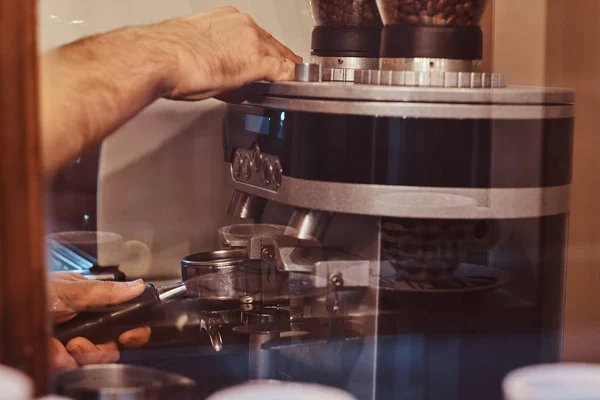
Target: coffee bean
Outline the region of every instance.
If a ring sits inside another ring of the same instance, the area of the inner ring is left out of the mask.
[[[427,12],[428,16],[434,16],[435,13],[434,2],[435,1],[431,0],[427,3]]]
[[[385,24],[398,24],[403,23],[429,25],[466,26],[478,24],[488,0],[380,0],[381,10]]]
[[[311,6],[311,10],[314,22],[319,26],[357,27],[371,27],[380,26],[382,23],[376,3],[376,0],[309,0]]]

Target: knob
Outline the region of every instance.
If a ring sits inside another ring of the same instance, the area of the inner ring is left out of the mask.
[[[265,158],[263,161],[262,166],[262,176],[264,183],[268,185],[272,182],[273,178],[273,168],[271,163],[269,159]]]
[[[235,178],[239,178],[241,174],[242,170],[242,157],[240,153],[236,151],[232,164],[232,172]]]
[[[273,181],[277,188],[281,187],[282,181],[282,177],[283,173],[282,168],[278,160],[274,163],[273,170]]]
[[[247,154],[244,158],[242,166],[243,173],[246,180],[250,179],[252,175],[252,163],[249,156]]]
[[[295,65],[295,80],[298,82],[322,82],[322,75],[323,77],[322,67],[320,64],[300,63]]]
[[[260,172],[262,159],[261,149],[257,146],[255,146],[252,157],[255,172]]]

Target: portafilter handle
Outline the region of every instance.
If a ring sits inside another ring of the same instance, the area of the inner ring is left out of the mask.
[[[65,345],[71,340],[81,336],[96,344],[106,343],[117,340],[122,333],[145,325],[154,320],[164,318],[164,310],[159,305],[181,296],[186,290],[185,283],[178,283],[157,290],[152,284],[148,284],[141,295],[123,304],[84,311],[71,320],[55,326],[54,337]]]

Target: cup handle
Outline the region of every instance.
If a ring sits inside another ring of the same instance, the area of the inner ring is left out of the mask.
[[[152,258],[150,249],[145,243],[135,240],[124,242],[122,249],[122,255],[121,259],[120,270],[129,277],[143,277],[148,276]]]

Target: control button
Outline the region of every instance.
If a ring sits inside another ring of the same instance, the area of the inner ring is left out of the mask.
[[[232,164],[231,169],[232,167],[232,172],[234,176],[236,179],[240,177],[242,170],[242,157],[240,152],[239,151],[235,153]]]
[[[246,180],[250,179],[252,175],[252,163],[249,156],[247,154],[244,158],[242,166],[243,173]]]
[[[272,182],[273,178],[273,168],[271,163],[269,159],[268,158],[264,158],[262,164],[262,176],[264,183],[268,185]]]
[[[275,184],[278,188],[281,187],[282,179],[283,172],[280,164],[279,161],[276,161],[273,167],[273,180]]]
[[[259,148],[257,144],[254,149],[252,157],[255,172],[260,172],[262,160],[262,156],[260,148]]]

